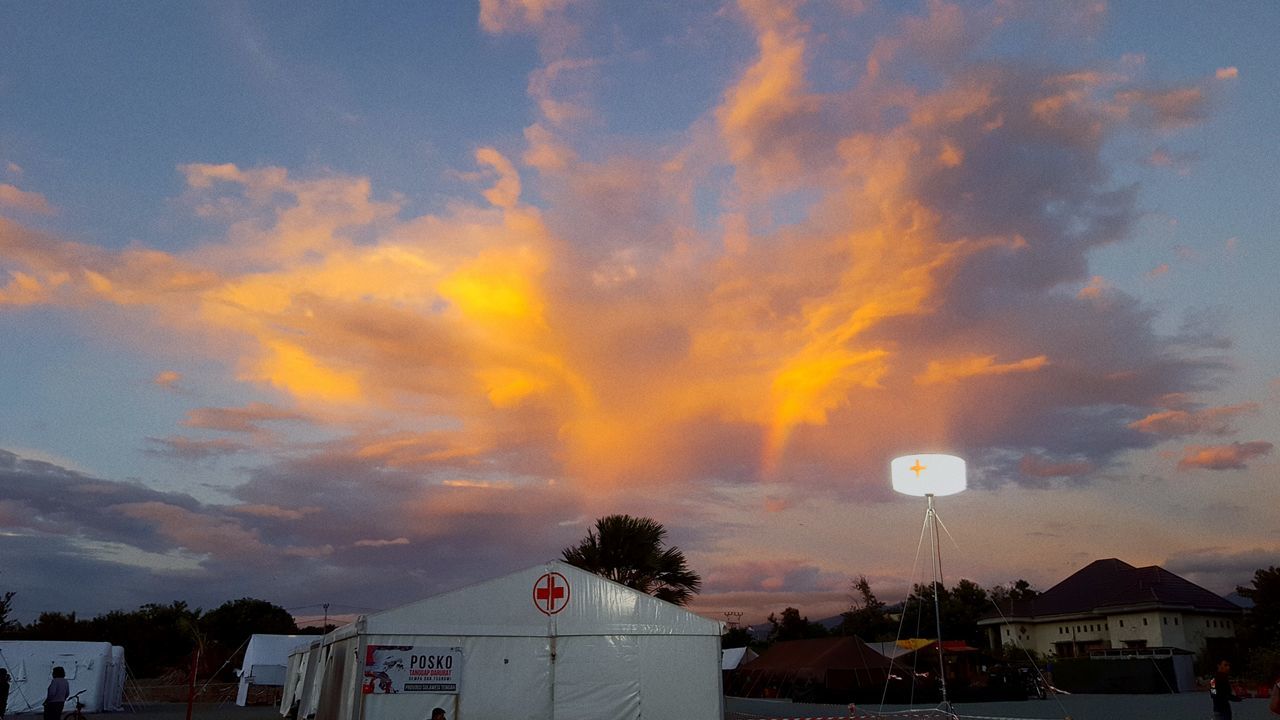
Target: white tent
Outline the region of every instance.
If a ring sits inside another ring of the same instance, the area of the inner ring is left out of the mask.
[[[428,717],[433,707],[445,708],[448,720],[496,720],[516,717],[534,720],[635,720],[642,719],[721,720],[723,713],[720,667],[720,623],[555,560],[473,586],[358,619],[291,655],[282,712],[288,712],[295,698],[299,718],[321,720],[392,720]]]
[[[0,641],[0,666],[8,670],[12,681],[5,714],[16,714],[40,710],[52,675],[52,668],[59,666],[64,669],[72,695],[79,693],[87,713],[121,711],[125,674],[123,649],[104,642],[36,641]]]
[[[291,650],[288,660],[284,689],[281,702],[281,713],[286,716],[293,711],[305,707],[314,709],[314,702],[311,698],[311,691],[314,685],[314,673],[315,667],[314,658],[318,657],[322,639],[318,637],[295,647]],[[306,717],[306,713],[300,713],[300,717]],[[303,698],[308,698],[307,702],[303,703]]]
[[[283,686],[285,682],[286,668],[291,650],[300,642],[303,636],[293,635],[255,634],[248,640],[241,668],[235,672],[239,678],[239,685],[236,702],[239,707],[247,704],[248,692],[251,685],[272,686]]]
[[[728,671],[735,670],[741,665],[757,658],[759,654],[747,647],[724,649],[722,652],[722,662],[721,666],[723,670]]]

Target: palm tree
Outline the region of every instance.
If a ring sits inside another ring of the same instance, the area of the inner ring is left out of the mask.
[[[701,588],[701,576],[689,569],[683,553],[676,547],[664,547],[666,529],[655,520],[622,514],[603,517],[596,521],[595,532],[589,531],[587,537],[574,546],[567,547],[561,552],[565,561],[574,566],[678,605],[685,605]]]

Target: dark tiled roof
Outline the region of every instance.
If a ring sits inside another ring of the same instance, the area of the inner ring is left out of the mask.
[[[775,643],[757,658],[743,666],[752,670],[769,669],[805,670],[848,669],[883,669],[891,666],[891,661],[868,646],[859,638],[852,636],[844,636],[788,641]]]
[[[1009,616],[1026,617],[1087,613],[1114,608],[1143,605],[1188,607],[1203,611],[1239,612],[1240,608],[1221,597],[1158,566],[1137,568],[1117,558],[1094,561],[1032,600],[1015,603]]]

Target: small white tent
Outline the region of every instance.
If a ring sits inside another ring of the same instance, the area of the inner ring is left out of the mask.
[[[241,668],[235,672],[239,678],[239,685],[236,702],[238,706],[246,706],[250,685],[271,686],[283,686],[285,682],[286,668],[291,650],[302,640],[303,636],[293,635],[255,634],[248,640]]]
[[[444,707],[448,720],[496,720],[517,717],[532,720],[638,720],[642,718],[678,718],[682,720],[721,720],[723,713],[720,667],[720,623],[555,560],[473,586],[358,619],[291,656],[282,713],[297,699],[299,718],[321,720],[387,720],[429,716],[433,707]]]
[[[758,653],[746,647],[725,649],[722,652],[722,669],[726,671],[736,670],[741,665],[759,657]]]
[[[16,714],[40,710],[52,675],[52,669],[59,666],[64,669],[72,694],[81,693],[79,697],[87,713],[121,711],[125,674],[123,649],[104,642],[40,641],[0,641],[0,665],[9,671],[11,685],[5,714]]]

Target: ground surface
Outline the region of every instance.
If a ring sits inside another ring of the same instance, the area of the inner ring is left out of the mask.
[[[957,709],[962,718],[1062,718],[1069,715],[1074,720],[1203,720],[1210,715],[1209,699],[1205,693],[1187,693],[1179,695],[1077,695],[1060,697],[1061,705],[1055,700],[960,705]],[[847,706],[795,704],[785,700],[754,700],[727,698],[725,720],[751,720],[767,718],[851,718]],[[271,706],[240,707],[228,702],[194,704],[191,720],[281,720],[278,710]],[[89,720],[186,720],[187,706],[181,703],[148,703],[129,706],[124,712],[88,715]],[[1252,699],[1234,705],[1235,720],[1264,720],[1269,717],[1266,700]],[[31,720],[39,714],[8,715],[16,720]],[[902,710],[902,706],[885,706],[886,711]],[[933,720],[921,715],[912,715],[913,720]],[[904,717],[889,715],[896,720]]]
[[[1061,696],[1048,700],[1032,700],[1017,702],[958,704],[955,711],[962,718],[1031,718],[1044,719],[1069,717],[1073,720],[1204,720],[1211,715],[1211,704],[1207,693],[1184,693],[1175,695],[1081,695]],[[851,718],[847,706],[797,704],[784,700],[753,700],[729,697],[726,701],[726,720],[752,720],[758,718],[817,718],[828,717]],[[1233,705],[1235,720],[1264,720],[1275,717],[1268,712],[1266,699],[1250,699]],[[875,706],[861,706],[868,714],[856,714],[851,717],[874,717]],[[944,716],[912,714],[913,720],[931,720]],[[904,711],[904,706],[884,706],[884,712]],[[900,714],[888,716],[896,720],[905,717]]]

